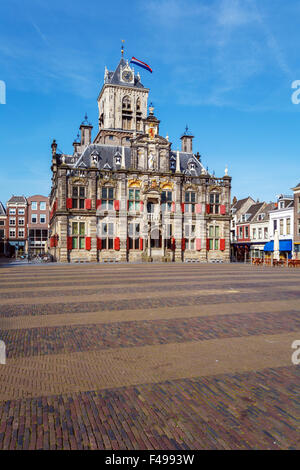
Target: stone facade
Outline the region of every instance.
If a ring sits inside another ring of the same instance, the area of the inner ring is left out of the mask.
[[[73,155],[58,154],[56,141],[52,142],[52,186],[50,198],[50,251],[55,260],[63,262],[100,261],[140,262],[145,261],[196,261],[205,262],[217,259],[228,262],[230,258],[230,205],[231,177],[226,174],[221,179],[211,175],[202,165],[200,156],[193,153],[193,136],[186,131],[181,138],[182,151],[173,151],[169,140],[159,134],[159,121],[154,114],[154,109],[151,105],[147,116],[149,90],[143,87],[139,76],[123,58],[114,72],[105,71],[104,84],[98,98],[99,128],[93,143],[91,138],[92,128],[86,117],[80,127],[81,137],[73,143],[74,150]]]

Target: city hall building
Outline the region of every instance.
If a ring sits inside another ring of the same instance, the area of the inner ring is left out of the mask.
[[[73,143],[73,155],[58,153],[56,141],[52,142],[52,185],[50,197],[50,229],[49,250],[55,260],[62,262],[103,262],[107,261],[132,262],[164,261],[169,262],[196,261],[205,262],[216,260],[230,261],[230,202],[231,178],[226,174],[218,179],[203,167],[199,153],[195,154],[193,150],[193,137],[187,128],[181,137],[181,151],[174,151],[168,138],[160,135],[160,120],[155,116],[153,106],[148,106],[149,89],[144,87],[139,74],[124,59],[122,50],[122,57],[115,71],[109,71],[105,68],[104,83],[98,97],[99,120],[97,136],[92,140],[92,127],[86,116],[80,127],[78,137]]]

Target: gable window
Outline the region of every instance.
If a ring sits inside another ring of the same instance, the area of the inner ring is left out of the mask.
[[[20,215],[24,215],[25,213],[25,209],[18,209],[18,214]]]
[[[114,192],[114,188],[112,187],[102,187],[102,203],[101,208],[103,208],[103,210],[113,210]]]
[[[128,233],[129,237],[129,249],[134,249],[138,250],[139,248],[140,228],[140,224],[138,223],[130,223],[129,225],[129,229]]]
[[[83,222],[72,222],[72,248],[75,249],[85,249],[85,223]]]
[[[196,193],[193,191],[187,191],[185,194],[185,201],[184,208],[185,212],[189,213],[193,213],[195,212],[196,198]]]
[[[85,187],[83,186],[73,186],[72,191],[72,208],[75,209],[84,209],[85,203]]]
[[[16,214],[16,209],[14,208],[10,208],[9,210],[9,214],[14,215]]]
[[[129,211],[132,210],[139,211],[140,207],[140,190],[138,189],[129,189],[129,198],[128,207]]]
[[[213,214],[219,214],[220,202],[220,197],[219,193],[210,193],[210,213]]]
[[[171,212],[172,204],[172,191],[162,191],[161,195],[162,211],[163,212]]]

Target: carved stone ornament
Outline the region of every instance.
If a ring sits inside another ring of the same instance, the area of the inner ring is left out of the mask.
[[[71,178],[72,185],[73,184],[81,184],[86,185],[88,184],[88,180],[86,178],[82,177],[75,177],[77,176]]]

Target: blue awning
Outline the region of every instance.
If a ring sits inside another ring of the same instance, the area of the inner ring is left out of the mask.
[[[272,241],[268,242],[267,242],[264,247],[264,251],[268,251],[267,252],[275,250],[274,249],[274,242]]]
[[[283,241],[279,241],[279,247],[280,251],[292,251],[292,240],[281,240]]]
[[[292,251],[292,240],[283,240],[279,241],[279,251],[285,252]],[[274,251],[274,241],[269,241],[271,242],[267,242],[264,247],[264,251],[271,252],[269,251]]]

